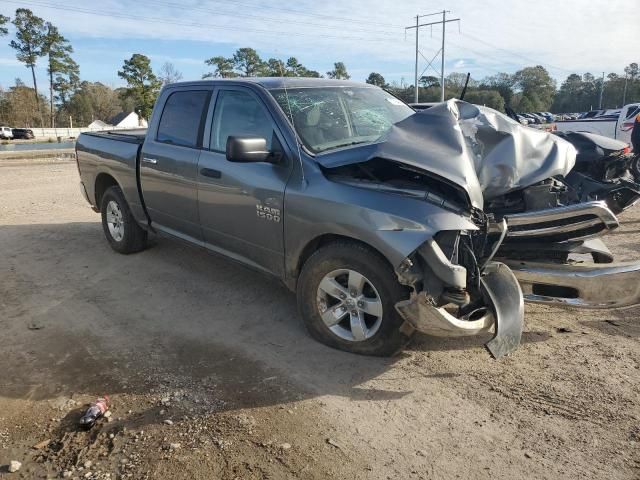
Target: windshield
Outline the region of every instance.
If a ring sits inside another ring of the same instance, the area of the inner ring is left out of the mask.
[[[381,89],[370,87],[323,87],[321,88],[299,88],[272,90],[272,94],[286,115],[290,117],[297,132],[303,143],[311,152],[318,153],[332,149],[364,143],[373,143],[382,137],[393,125],[415,113],[409,106]]]

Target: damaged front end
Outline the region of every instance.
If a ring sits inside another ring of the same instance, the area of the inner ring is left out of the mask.
[[[500,262],[492,261],[491,257],[497,250],[506,232],[505,225],[492,235],[485,228],[474,232],[443,231],[420,246],[401,266],[396,272],[401,283],[410,287],[412,291],[410,299],[396,303],[396,309],[416,330],[429,335],[444,337],[469,336],[493,332],[493,337],[485,345],[491,354],[496,358],[509,354],[519,346],[522,333],[524,317],[523,297],[517,280],[509,268]],[[494,237],[492,244],[489,237]]]
[[[507,235],[506,221],[494,222],[479,209],[473,207],[464,189],[432,172],[399,162],[381,158],[373,158],[365,162],[322,169],[325,177],[336,183],[426,202],[438,207],[443,214],[467,219],[467,225],[476,227],[471,229],[433,231],[433,236],[427,239],[396,268],[396,273],[401,284],[410,288],[410,298],[396,304],[396,310],[416,330],[429,335],[445,337],[469,336],[493,333],[493,338],[485,345],[495,358],[506,355],[518,347],[523,326],[523,297],[516,279],[507,266],[492,259]],[[427,217],[424,228],[429,229],[437,226]]]
[[[395,269],[399,282],[410,289],[410,298],[396,303],[396,310],[416,330],[433,336],[454,337],[493,334],[485,346],[495,358],[509,354],[520,345],[524,320],[523,300],[566,306],[594,308],[617,308],[640,304],[640,263],[613,263],[613,257],[599,237],[618,227],[617,214],[640,199],[640,190],[619,175],[630,171],[628,158],[614,153],[602,161],[574,169],[577,151],[575,143],[544,132],[524,127],[493,110],[456,101],[449,101],[396,123],[379,142],[343,150],[315,157],[327,179],[339,183],[427,202],[469,220],[466,227],[449,226],[444,229],[428,218],[418,220],[425,238]],[[573,259],[580,254],[592,255],[593,263]],[[572,175],[588,175],[587,181]]]

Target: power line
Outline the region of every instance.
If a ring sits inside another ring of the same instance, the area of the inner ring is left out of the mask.
[[[210,0],[210,3],[222,4],[234,7],[240,6],[262,10],[270,10],[286,12],[304,16],[327,19],[329,20],[370,25],[384,26],[387,27],[403,28],[403,25],[397,25],[360,18],[352,18],[307,12],[300,10],[253,3],[241,2],[235,2],[231,5],[224,1],[216,0]],[[182,4],[178,4],[172,3],[181,9],[186,7]]]
[[[283,19],[268,17],[246,13],[231,13],[227,11],[223,11],[200,7],[190,7],[190,10],[206,12],[218,16],[224,16],[242,18],[251,18],[266,22],[271,22],[282,23]],[[285,23],[319,27],[326,29],[339,29],[344,30],[345,25],[332,25],[310,22],[302,20],[291,20],[287,19]],[[172,8],[178,8],[183,10],[185,6],[175,3],[152,0],[142,1],[138,0],[137,4],[143,4],[165,6]],[[359,32],[370,33],[374,32],[378,34],[395,36],[399,32],[382,31],[378,29],[364,28],[355,28],[349,27],[350,31]]]
[[[551,69],[572,73],[572,71],[570,70],[552,65],[545,62],[541,62],[539,61],[513,51],[492,44],[473,35],[465,33],[461,33],[461,35],[468,37],[476,41],[484,44],[490,47],[495,49],[500,50],[514,57],[518,57],[527,61],[534,63],[538,65],[543,65]]]
[[[318,34],[286,31],[278,31],[232,27],[219,24],[208,24],[193,22],[179,22],[179,21],[129,14],[122,14],[115,12],[105,12],[93,9],[92,10],[55,4],[34,1],[24,2],[26,1],[6,0],[6,2],[16,4],[30,6],[38,6],[58,10],[74,12],[93,16],[108,17],[130,20],[134,20],[153,24],[160,23],[171,25],[210,29],[212,28],[242,32],[258,33],[262,34],[280,36],[300,36],[298,37],[312,36],[317,38]],[[347,40],[354,40],[364,42],[389,42],[391,38],[360,37],[332,35],[322,35],[322,38],[329,38]]]

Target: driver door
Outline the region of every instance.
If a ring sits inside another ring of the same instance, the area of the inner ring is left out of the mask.
[[[269,150],[282,150],[282,138],[266,106],[256,93],[249,88],[230,86],[217,88],[210,129],[204,134],[209,136],[209,148],[202,151],[199,158],[197,183],[198,193],[198,211],[205,243],[207,247],[238,259],[253,266],[281,276],[284,269],[283,214],[285,188],[292,169],[292,162],[284,155],[278,164],[264,162],[256,163],[233,163],[226,159],[226,143],[229,136],[265,137]]]

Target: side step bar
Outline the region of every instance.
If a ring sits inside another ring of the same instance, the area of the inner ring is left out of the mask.
[[[577,307],[593,309],[618,308],[632,307],[640,304],[640,262],[623,262],[603,264],[554,264],[534,262],[505,261],[519,281],[525,301],[571,307]]]

